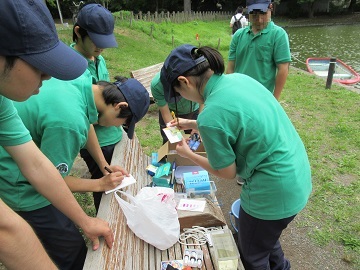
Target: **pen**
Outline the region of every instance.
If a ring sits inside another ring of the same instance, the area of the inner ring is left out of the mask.
[[[171,185],[172,183],[174,188],[175,180],[174,182],[175,178],[175,171],[176,167],[175,160],[172,165],[172,170]]]
[[[175,111],[171,111],[172,118],[177,120],[177,125],[179,128],[179,118],[177,117],[176,116],[174,112]]]
[[[106,166],[104,168],[107,172],[112,173],[112,170]]]

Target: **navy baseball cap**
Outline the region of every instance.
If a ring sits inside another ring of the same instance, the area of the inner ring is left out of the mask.
[[[192,52],[198,48],[194,46],[189,44],[184,44],[172,50],[168,57],[167,57],[161,70],[160,79],[164,89],[164,97],[167,102],[174,102],[179,96],[172,87],[172,84],[177,78],[206,60],[205,56],[201,56],[195,59]]]
[[[271,0],[247,0],[246,3],[248,10],[248,12],[252,12],[254,10],[261,10],[262,12],[266,12],[268,10],[270,3],[271,5]]]
[[[114,29],[114,20],[113,16],[109,10],[99,4],[87,4],[81,8],[78,14],[77,20],[77,24],[81,27],[86,30],[90,38],[93,42],[98,48],[110,48],[118,46],[115,37],[113,33]]]
[[[124,96],[132,113],[132,117],[127,131],[128,139],[132,139],[134,134],[135,124],[143,118],[147,112],[150,104],[150,99],[149,94],[145,87],[137,80],[132,78],[130,78],[123,82],[117,81],[114,83],[122,93]]]
[[[15,56],[20,58],[41,71],[49,75],[62,80],[71,80],[76,78],[83,74],[87,67],[87,63],[86,59],[58,39],[54,21],[48,9],[44,4],[42,0],[0,0],[0,36],[2,37],[0,43],[0,55],[5,56]]]

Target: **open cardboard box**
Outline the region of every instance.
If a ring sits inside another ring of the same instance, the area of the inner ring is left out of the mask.
[[[176,166],[196,166],[197,164],[186,158],[182,157],[176,153],[176,143],[172,144],[168,142],[167,142],[159,148],[158,153],[158,163],[162,158],[167,157],[167,162],[173,163],[175,161]],[[197,150],[194,152],[202,156],[207,157],[203,144],[201,143]],[[186,138],[190,136],[189,134],[182,135]]]

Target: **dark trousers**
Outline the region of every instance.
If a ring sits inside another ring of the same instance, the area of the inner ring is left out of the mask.
[[[88,168],[91,175],[91,179],[96,179],[100,178],[104,176],[102,172],[95,161],[90,154],[86,149],[81,149],[80,152],[81,157],[83,158],[86,163]],[[111,161],[114,150],[116,143],[111,145],[101,147],[101,149],[106,160],[110,165]],[[94,203],[96,211],[97,214],[99,212],[98,211],[101,199],[103,192],[93,192]]]
[[[87,251],[87,248],[84,240],[78,229],[73,222],[53,206],[50,205],[37,210],[26,212],[22,211],[16,212],[22,217],[31,225],[44,247],[50,257],[57,266],[62,270],[82,270]]]
[[[166,128],[166,124],[163,119],[161,114],[159,110],[159,120],[160,132],[163,139],[163,144],[165,144],[168,140],[168,139],[164,132],[163,133],[163,128]],[[198,116],[199,112],[199,110],[195,110],[195,111],[188,114],[179,115],[178,117],[180,118],[191,119],[196,120]],[[191,132],[191,130],[184,130],[185,134],[190,134]]]
[[[246,270],[286,270],[290,269],[290,263],[284,256],[279,239],[282,232],[295,217],[295,215],[291,217],[279,220],[263,220],[252,217],[248,214],[240,207],[239,216],[238,243],[242,262]]]

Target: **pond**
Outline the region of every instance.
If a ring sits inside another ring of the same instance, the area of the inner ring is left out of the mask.
[[[312,57],[336,57],[349,65],[359,73],[360,73],[360,25],[336,25],[332,26],[319,26],[297,27],[286,27],[285,29],[289,36],[292,58],[292,65],[307,71],[305,63],[307,58]]]

